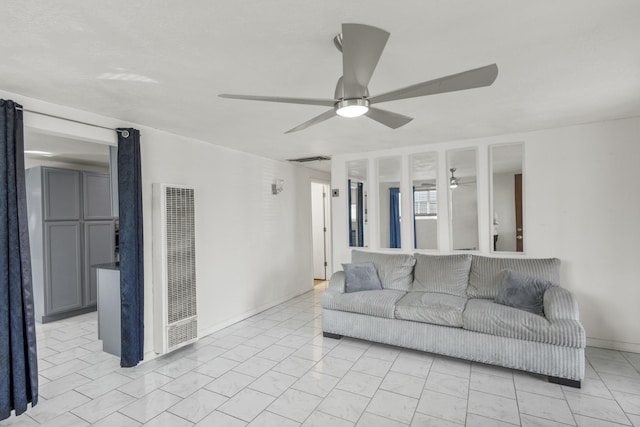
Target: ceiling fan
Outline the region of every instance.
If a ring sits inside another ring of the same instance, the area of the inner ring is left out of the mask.
[[[451,169],[450,167],[451,176],[449,180],[449,186],[452,190],[453,189],[457,188],[458,186],[465,185],[475,184],[476,180],[472,178],[472,179],[463,178],[457,177],[454,175],[457,169],[452,167]]]
[[[338,80],[333,99],[293,98],[289,97],[224,94],[218,96],[225,98],[312,105],[332,107],[331,109],[285,132],[289,133],[299,131],[338,115],[345,117],[356,117],[364,115],[393,129],[399,128],[411,121],[411,117],[372,107],[372,105],[384,102],[489,86],[495,81],[499,68],[494,64],[427,81],[374,96],[369,95],[368,84],[377,65],[390,34],[382,29],[362,24],[347,23],[342,25],[342,32],[334,38],[334,43],[343,56],[343,75]]]

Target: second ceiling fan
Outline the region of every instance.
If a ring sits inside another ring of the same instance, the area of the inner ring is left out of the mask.
[[[412,120],[410,117],[373,107],[372,105],[384,102],[482,87],[491,85],[497,77],[498,67],[494,64],[423,82],[375,96],[369,96],[368,85],[386,44],[390,34],[382,29],[362,24],[347,23],[342,25],[342,32],[334,38],[334,43],[343,54],[343,75],[338,80],[333,99],[298,98],[271,96],[262,96],[227,94],[219,94],[224,98],[325,106],[333,108],[287,131],[286,133],[299,131],[338,115],[345,117],[356,117],[364,115],[393,129],[399,128]]]

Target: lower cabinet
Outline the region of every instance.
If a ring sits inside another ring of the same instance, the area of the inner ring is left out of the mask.
[[[46,222],[44,227],[45,233],[45,293],[46,315],[50,315],[81,308],[83,304],[82,275],[83,268],[82,263],[82,254],[81,223],[77,221]]]
[[[91,265],[110,263],[114,261],[114,221],[44,221],[44,277],[42,282],[34,281],[34,289],[36,300],[44,300],[44,309],[36,309],[36,320],[43,323],[89,311],[95,310],[97,302],[97,285],[96,272]],[[37,264],[33,266],[34,270],[38,268]]]
[[[98,264],[104,264],[113,262],[114,258],[114,221],[92,221],[84,223],[84,255],[83,259],[84,281],[84,306],[96,305],[97,301],[97,277],[95,269],[91,267]]]

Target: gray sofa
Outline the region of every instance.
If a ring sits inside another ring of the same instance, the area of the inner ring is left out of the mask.
[[[549,381],[579,388],[584,375],[585,365],[584,349],[586,344],[585,331],[580,323],[577,303],[572,294],[559,286],[560,261],[556,259],[496,258],[465,254],[440,256],[374,253],[354,250],[351,257],[354,263],[370,262],[374,264],[383,289],[357,292],[345,292],[345,273],[339,270],[331,277],[328,289],[322,296],[322,325],[324,335],[333,338],[345,336],[434,353],[541,374],[549,376]],[[505,269],[546,280],[555,285],[543,291],[544,312],[542,316],[494,302]]]

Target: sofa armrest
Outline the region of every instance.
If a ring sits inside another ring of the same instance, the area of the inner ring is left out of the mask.
[[[329,283],[329,291],[341,293],[345,293],[345,281],[346,283],[344,271],[336,271],[331,277]]]
[[[543,297],[544,311],[545,316],[549,321],[562,320],[572,320],[579,321],[579,313],[577,301],[571,292],[559,286],[553,286],[546,290]]]

